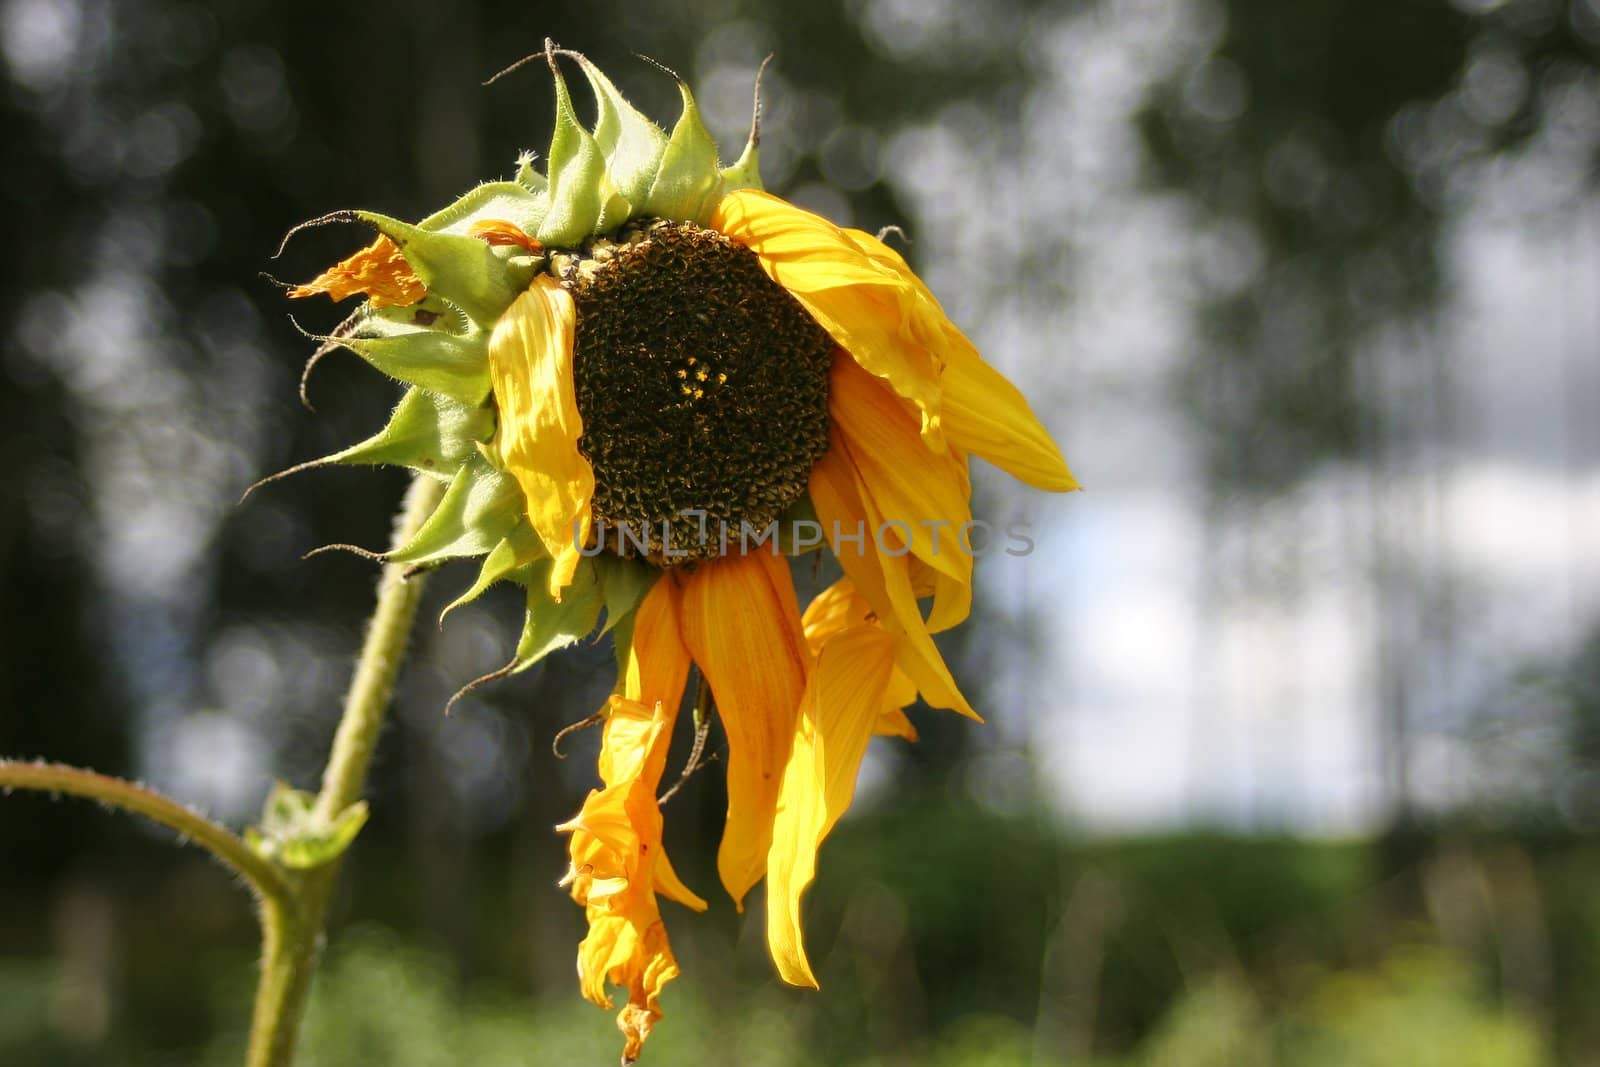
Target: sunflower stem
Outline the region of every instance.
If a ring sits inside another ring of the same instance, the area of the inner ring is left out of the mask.
[[[372,756],[390,703],[425,583],[425,574],[408,577],[409,565],[392,563],[385,566],[378,587],[377,602],[356,666],[316,803],[316,814],[331,821],[362,797]],[[289,902],[265,897],[261,910],[263,954],[246,1067],[288,1067],[292,1064],[311,983],[322,948],[328,908],[337,882],[342,856],[324,865],[291,875],[295,889]],[[420,474],[414,478],[395,525],[393,545],[397,548],[409,541],[442,498],[443,484]]]
[[[151,788],[127,780],[68,765],[53,763],[0,760],[0,792],[20,789],[81,797],[148,818],[169,828],[204,849],[244,880],[264,905],[269,903],[280,907],[289,903],[295,890],[285,869],[253,850],[244,840],[196,811]]]

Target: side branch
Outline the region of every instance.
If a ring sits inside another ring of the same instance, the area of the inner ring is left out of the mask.
[[[20,789],[82,797],[149,818],[201,846],[246,881],[258,895],[281,905],[290,905],[294,895],[286,875],[276,864],[253,851],[240,837],[190,808],[155,790],[126,780],[67,765],[0,759],[0,791]]]

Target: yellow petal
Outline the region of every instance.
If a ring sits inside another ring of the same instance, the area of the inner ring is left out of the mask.
[[[590,928],[577,953],[582,994],[600,1006],[612,1008],[607,983],[625,987],[630,995],[617,1020],[626,1038],[625,1061],[635,1057],[660,1014],[659,997],[663,985],[679,974],[660,915],[655,892],[661,877],[703,909],[706,905],[680,884],[661,848],[661,815],[655,796],[677,709],[658,702],[651,709],[619,695],[610,698],[599,766],[607,787],[590,793],[577,817],[558,828],[570,833],[571,868],[563,881],[585,909]]]
[[[875,734],[881,736],[895,736],[915,743],[919,738],[916,729],[900,706],[893,704],[894,697],[885,697],[886,707],[880,714],[874,728]],[[897,681],[911,687],[911,700],[915,699],[914,687],[897,666],[895,670],[896,678],[891,684],[892,689]]]
[[[863,625],[875,620],[876,616],[871,606],[848,576],[839,579],[813,597],[802,616],[802,626],[809,649],[813,656],[819,653],[827,640],[853,626]]]
[[[674,580],[655,581],[634,615],[629,646],[625,651],[620,686],[624,698],[650,705],[660,702],[663,707],[679,708],[691,660],[680,635],[680,593]],[[695,910],[705,910],[707,903],[681,882],[659,842],[654,875],[655,889],[666,897]],[[653,752],[642,773],[653,793],[659,786],[670,741]]]
[[[945,349],[944,392],[944,427],[951,443],[963,450],[980,456],[1031,486],[1048,491],[1069,491],[1081,488],[1056,445],[1033,412],[1023,395],[998,371],[984,361],[965,337]]]
[[[817,987],[806,955],[801,934],[800,899],[814,877],[817,849],[851,802],[862,758],[880,717],[884,694],[894,666],[894,638],[874,626],[858,626],[833,636],[824,647],[804,693],[792,754],[784,770],[768,866],[768,945],[781,977],[790,984]]]
[[[502,467],[514,476],[524,492],[530,524],[553,560],[548,591],[558,599],[571,580],[590,530],[594,477],[591,465],[577,448],[583,425],[576,404],[572,367],[575,314],[571,298],[552,277],[542,274],[510,307],[496,325],[489,342],[489,363],[500,422],[497,444]]]
[[[910,571],[910,557],[879,554],[872,535],[882,520],[865,495],[847,446],[835,430],[830,449],[812,470],[809,483],[811,497],[827,537],[836,542],[835,530],[850,534],[860,529],[865,532],[864,547],[840,543],[835,553],[843,569],[877,614],[881,625],[899,635],[897,661],[930,705],[952,709],[975,719],[980,719],[959,690],[934,643],[918,605]]]
[[[746,189],[726,194],[714,211],[709,225],[755,252],[767,274],[791,293],[818,324],[865,369],[888,382],[899,395],[915,404],[920,414],[922,434],[935,449],[944,447],[940,426],[940,362],[917,318],[920,299],[917,291],[895,272],[868,256],[848,234],[821,217],[762,192]]]
[[[970,614],[973,596],[971,580],[955,578],[932,568],[918,559],[912,559],[910,567],[913,584],[918,596],[932,595],[932,606],[926,619],[930,634],[944,632],[966,620]],[[961,536],[958,529],[954,536]]]
[[[655,1023],[662,1017],[659,1001],[662,988],[681,973],[668,943],[666,932],[652,901],[631,914],[597,914],[590,909],[590,931],[579,947],[578,967],[583,996],[607,1010],[614,1006],[606,990],[607,981],[628,989],[629,999],[617,1016],[617,1026],[625,1036],[624,1064],[636,1061]]]
[[[937,327],[943,338],[932,343],[943,364],[941,403],[942,426],[950,443],[963,451],[976,454],[1030,485],[1049,491],[1066,491],[1080,488],[1057,447],[1021,393],[1001,373],[985,362],[967,337],[943,313],[933,295],[897,253],[875,237],[860,230],[846,230],[847,236],[880,266],[897,274],[937,311]]]
[[[680,626],[681,596],[676,582],[664,578],[654,583],[635,612],[630,643],[624,658],[621,682],[622,696],[649,706],[659,702],[676,709],[680,705],[690,663],[689,651],[683,642]]]
[[[764,873],[781,773],[788,758],[809,656],[802,632],[794,590],[786,560],[761,550],[744,556],[732,555],[705,563],[683,578],[683,632],[685,643],[707,679],[729,740],[727,820],[718,854],[718,868],[724,887],[741,910],[743,897]]]
[[[358,294],[368,296],[373,307],[408,306],[422,299],[428,290],[411,269],[397,245],[387,237],[380,235],[372,244],[325,271],[310,282],[291,289],[287,295],[292,298],[301,298],[324,293],[336,301]]]
[[[963,548],[958,532],[971,520],[970,487],[964,456],[952,450],[936,455],[923,445],[914,416],[897,396],[850,359],[835,358],[830,375],[829,417],[848,446],[858,473],[879,514],[893,524],[891,531],[920,559],[959,582],[970,583],[973,557]]]
[[[814,597],[802,616],[802,624],[810,651],[816,656],[829,639],[851,627],[879,625],[877,613],[848,576],[839,579]],[[902,710],[917,700],[916,686],[900,667],[895,665],[885,693],[876,731],[880,735],[898,736],[913,742],[919,739],[916,730]]]

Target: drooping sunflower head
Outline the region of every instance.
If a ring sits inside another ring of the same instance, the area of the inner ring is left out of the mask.
[[[408,387],[385,428],[367,440],[310,464],[396,464],[449,483],[437,509],[410,542],[384,558],[416,565],[479,557],[478,575],[456,605],[507,579],[527,590],[522,636],[503,677],[597,631],[616,630],[620,677],[605,709],[599,788],[570,823],[572,868],[564,882],[591,920],[578,960],[584,995],[609,1007],[608,981],[630,995],[618,1018],[629,1063],[659,1017],[661,988],[677,973],[657,903],[657,893],[696,909],[707,905],[676,877],[662,847],[659,790],[667,748],[691,672],[727,735],[728,817],[717,860],[722,883],[737,905],[765,877],[769,943],[780,974],[793,984],[816,985],[800,934],[800,896],[813,878],[816,850],[848,804],[867,743],[874,734],[916,737],[903,709],[916,700],[975,716],[931,639],[969,614],[974,545],[967,457],[975,453],[1041,489],[1077,487],[1053,442],[1018,391],[983,360],[902,258],[875,236],[834,226],[759,189],[759,111],[740,159],[724,167],[683,83],[681,115],[669,133],[638,113],[587,58],[546,44],[557,109],[545,175],[524,155],[512,180],[485,183],[416,225],[370,212],[343,212],[318,221],[362,221],[379,231],[375,242],[289,294],[367,298],[330,338]],[[801,612],[786,557],[825,545],[846,575]],[[597,102],[593,128],[578,124],[559,61],[577,63]]]

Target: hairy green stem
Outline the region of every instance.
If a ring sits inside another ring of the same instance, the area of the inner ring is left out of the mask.
[[[248,844],[229,830],[171,798],[142,785],[73,766],[52,763],[0,760],[0,790],[22,789],[83,797],[146,817],[173,830],[208,851],[248,883],[264,904],[280,908],[289,904],[295,889],[283,868],[251,849]]]
[[[424,585],[421,574],[407,579],[408,566],[388,563],[379,582],[377,602],[346,699],[317,801],[316,814],[331,820],[362,797],[370,763],[388,709]],[[327,912],[342,862],[338,858],[322,866],[291,875],[295,889],[293,907],[269,896],[262,904],[263,955],[246,1067],[288,1067],[292,1062],[313,974],[320,954]],[[396,548],[408,541],[438,504],[444,486],[434,478],[415,476],[395,526],[393,543]]]

